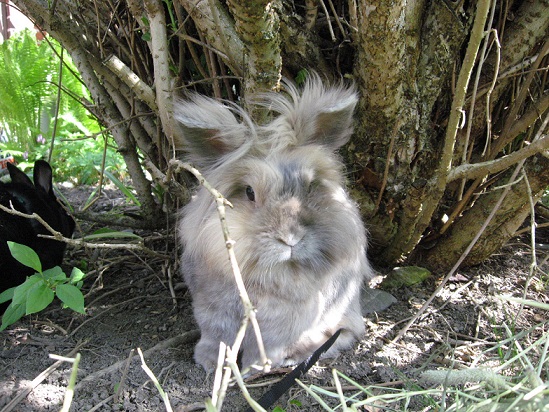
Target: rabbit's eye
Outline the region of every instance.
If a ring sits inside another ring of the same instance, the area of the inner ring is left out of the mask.
[[[247,186],[245,190],[247,196],[250,201],[255,201],[255,193],[252,187],[251,186]]]

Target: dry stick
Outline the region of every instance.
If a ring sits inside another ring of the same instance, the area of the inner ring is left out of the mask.
[[[486,95],[486,122],[487,126],[485,146],[481,156],[484,156],[487,152],[491,138],[492,130],[492,122],[490,106],[491,106],[491,95],[495,88],[500,67],[501,57],[501,45],[499,40],[497,31],[495,29],[491,29],[494,34],[494,40],[496,44],[496,58],[495,73],[490,86]],[[496,3],[494,0],[494,8]]]
[[[0,411],[1,412],[8,412],[13,410],[23,399],[27,397],[30,392],[35,388],[43,381],[63,363],[63,360],[57,361],[41,373],[31,382],[27,385],[25,389],[21,392],[14,398],[5,406]],[[87,342],[79,342],[74,349],[69,352],[65,357],[73,357],[80,349]]]
[[[329,4],[331,10],[342,35],[342,36],[346,37],[345,35],[345,31],[336,10],[332,0],[327,0]],[[330,20],[328,15],[326,15],[327,19]]]
[[[447,282],[452,277],[474,246],[484,231],[499,209],[503,201],[510,190],[525,162],[524,158],[517,165],[509,180],[511,184],[506,185],[502,194],[496,203],[480,229],[448,274],[444,277],[440,284],[430,297],[412,318],[397,335],[392,341],[394,343],[399,341],[404,335],[410,327],[425,311]],[[548,114],[533,140],[534,141],[538,140],[549,123],[549,116]]]
[[[319,2],[323,10],[327,20],[328,27],[332,41],[335,42],[336,40],[336,38],[331,24],[331,20],[329,17],[329,13],[325,4],[323,0],[319,0]]]
[[[104,405],[108,404],[109,401],[113,399],[115,395],[111,395],[101,401],[86,412],[93,412],[101,410],[101,409]]]
[[[114,395],[114,403],[118,403],[119,399],[120,396],[125,385],[126,380],[129,368],[135,349],[133,347],[130,351],[128,358],[126,360],[119,383],[116,393]]]
[[[396,139],[396,135],[399,131],[401,122],[398,119],[395,123],[391,136],[391,138],[388,150],[384,172],[381,186],[375,205],[373,215],[376,215],[379,208],[386,185],[388,180],[388,176],[390,167],[390,160],[392,156],[394,145]]]
[[[493,159],[514,136],[510,135],[509,132],[512,128],[513,123],[515,123],[520,109],[523,107],[527,97],[530,93],[529,88],[534,80],[536,74],[536,70],[532,70],[524,80],[518,95],[509,113],[506,118],[502,131],[498,140],[492,150],[491,156]],[[543,60],[543,56],[549,53],[549,38],[544,44],[537,60],[532,64],[532,69],[537,69]]]
[[[145,361],[144,356],[140,348],[137,348],[137,350],[141,360],[141,367],[149,377],[157,389],[164,403],[167,412],[172,412],[173,410],[169,401],[169,398],[161,386],[158,380],[152,371],[148,366]]]
[[[489,34],[487,32],[480,55],[475,79],[473,88],[469,110],[469,116],[472,118],[474,111],[480,78],[488,46]],[[464,146],[462,156],[462,163],[466,163],[467,161],[469,143],[473,122],[470,121],[467,127],[464,142]],[[494,0],[489,18],[488,27],[492,27],[495,10],[496,1]],[[460,185],[459,196],[458,200],[461,200],[462,194],[464,190],[466,181],[464,178]],[[497,67],[494,79],[497,79],[497,72],[499,72],[499,67]],[[488,107],[486,111],[490,111]]]
[[[463,261],[468,255],[498,210],[507,194],[512,186],[513,185],[507,185],[499,199],[480,229],[448,274],[444,277],[440,284],[430,297],[412,318],[397,335],[392,342],[398,342],[408,330],[413,323],[418,319],[429,306],[434,299],[457,270]],[[523,159],[516,167],[510,179],[510,182],[514,182],[522,167],[525,161]]]
[[[75,246],[79,246],[94,249],[102,248],[107,249],[119,249],[134,250],[146,253],[150,255],[157,256],[165,258],[166,256],[158,253],[148,248],[141,244],[118,244],[96,243],[90,243],[80,239],[73,239],[65,237],[59,232],[54,229],[39,215],[35,213],[30,214],[26,214],[13,208],[9,208],[0,204],[0,210],[13,215],[29,219],[34,219],[44,226],[51,234],[51,236],[38,234],[38,237],[60,241]]]
[[[228,365],[234,374],[235,378],[240,389],[244,397],[253,410],[259,412],[265,412],[265,409],[259,405],[259,403],[252,398],[244,383],[244,381],[240,373],[240,371],[236,362],[237,354],[232,352],[231,348],[227,347],[227,361]]]

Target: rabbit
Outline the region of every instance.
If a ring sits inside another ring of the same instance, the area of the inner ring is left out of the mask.
[[[7,165],[11,179],[11,183],[0,183],[0,203],[10,209],[12,205],[16,210],[28,214],[36,213],[55,230],[60,232],[66,237],[71,237],[75,227],[75,221],[58,201],[53,191],[52,180],[52,169],[46,161],[36,160],[34,167],[34,185],[27,175],[11,163]],[[39,257],[44,270],[60,265],[62,261],[66,245],[62,242],[38,237],[38,234],[48,235],[52,234],[42,224],[35,219],[28,219],[0,211],[0,292],[23,283],[27,277],[34,274],[34,270],[21,264],[12,257],[8,248],[7,240],[26,245],[33,249]],[[7,304],[0,306],[0,314],[5,311]]]
[[[341,327],[342,333],[324,357],[329,358],[350,347],[365,331],[360,304],[360,294],[363,283],[372,277],[372,270],[366,256],[367,236],[358,208],[346,192],[343,165],[335,151],[348,142],[352,132],[353,112],[358,99],[354,88],[341,85],[326,87],[315,74],[306,81],[301,94],[295,85],[285,82],[287,95],[271,92],[256,97],[253,103],[274,113],[275,117],[263,125],[255,124],[247,113],[236,105],[195,94],[174,104],[174,116],[182,127],[184,159],[199,168],[206,179],[232,203],[233,208],[227,208],[226,219],[246,289],[255,308],[267,356],[274,366],[292,365],[304,360]],[[182,244],[181,271],[192,297],[194,315],[202,333],[195,349],[195,360],[209,372],[216,366],[220,341],[232,346],[244,315],[243,308],[230,265],[214,199],[205,188],[201,186],[191,202],[182,208],[178,232]],[[249,325],[239,355],[243,369],[259,362],[259,349]]]

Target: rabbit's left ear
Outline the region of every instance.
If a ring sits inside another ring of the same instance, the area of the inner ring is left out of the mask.
[[[8,163],[7,165],[9,173],[12,183],[25,186],[32,187],[33,187],[32,181],[31,181],[27,175],[16,166],[12,163]]]
[[[313,121],[314,129],[312,135],[307,139],[315,141],[332,148],[337,149],[348,142],[353,131],[353,115],[357,100],[356,95],[344,95],[342,99],[326,102],[326,105],[319,105],[317,114]],[[333,97],[339,97],[335,91]]]
[[[301,94],[294,85],[285,82],[285,88],[289,97],[279,94],[264,95],[264,100],[261,104],[281,114],[279,120],[274,122],[278,126],[280,120],[285,124],[284,128],[289,128],[293,137],[289,144],[305,145],[310,144],[320,144],[335,150],[347,143],[353,131],[353,114],[358,98],[355,88],[342,85],[329,87],[324,86],[319,76],[312,73],[306,82]]]

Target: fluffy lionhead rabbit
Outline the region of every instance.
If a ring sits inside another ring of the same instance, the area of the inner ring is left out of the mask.
[[[357,208],[344,189],[343,167],[335,151],[347,142],[352,132],[352,115],[358,99],[354,89],[341,86],[325,87],[316,76],[307,81],[301,93],[292,85],[286,85],[287,95],[272,93],[264,95],[257,102],[277,115],[267,125],[256,125],[241,108],[198,95],[177,104],[175,112],[184,132],[186,159],[200,169],[208,181],[231,201],[235,208],[227,209],[227,222],[247,290],[257,310],[257,317],[268,357],[276,365],[286,365],[302,361],[339,329],[344,329],[326,356],[334,356],[342,349],[349,348],[364,332],[359,297],[363,282],[371,276],[371,270],[365,254],[366,236]],[[243,307],[234,281],[213,197],[201,187],[194,199],[183,209],[179,232],[183,244],[182,273],[192,295],[194,314],[202,333],[195,350],[195,360],[207,370],[211,370],[217,362],[220,341],[232,345],[243,318]],[[247,367],[260,359],[254,333],[249,329],[241,347],[242,364]]]
[[[74,231],[75,223],[73,219],[58,202],[52,187],[52,170],[49,164],[42,160],[37,160],[34,166],[34,185],[25,173],[12,164],[7,164],[12,183],[0,184],[0,203],[10,209],[12,205],[16,210],[28,214],[37,213],[54,229],[60,232],[66,237],[70,237]],[[11,256],[6,241],[12,241],[29,246],[38,254],[44,270],[61,264],[66,244],[58,241],[37,237],[38,234],[48,235],[51,233],[36,220],[15,216],[0,210],[0,292],[20,284],[29,276],[33,274],[34,270],[21,264]],[[5,309],[7,305],[0,305],[0,315]]]

